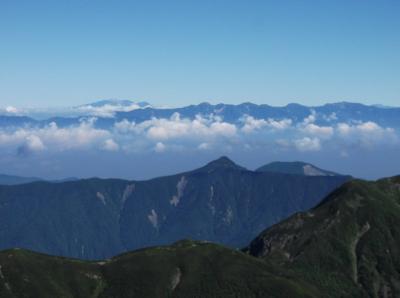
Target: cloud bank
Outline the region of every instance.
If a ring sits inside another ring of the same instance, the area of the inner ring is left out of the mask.
[[[90,117],[76,125],[60,127],[54,122],[42,127],[19,127],[14,129],[8,128],[0,129],[0,149],[23,156],[36,153],[51,152],[59,152],[71,150],[94,150],[98,151],[136,153],[142,151],[151,151],[161,154],[168,151],[181,151],[185,150],[198,151],[214,150],[214,148],[230,150],[240,149],[247,150],[263,147],[276,150],[295,150],[299,152],[316,152],[334,148],[342,153],[355,148],[372,150],[375,146],[388,145],[399,145],[398,132],[392,128],[380,126],[376,123],[371,121],[362,122],[352,121],[345,123],[333,123],[335,115],[329,115],[331,125],[319,125],[317,122],[319,115],[312,110],[309,115],[296,124],[292,119],[258,119],[252,116],[245,115],[235,123],[226,122],[221,117],[211,114],[206,116],[196,115],[193,119],[181,117],[180,113],[175,113],[169,118],[154,118],[138,123],[132,122],[125,119],[115,123],[111,128],[107,129],[96,127],[96,117]]]

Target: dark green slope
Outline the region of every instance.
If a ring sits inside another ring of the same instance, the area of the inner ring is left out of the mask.
[[[296,275],[315,285],[324,293],[324,297],[400,297],[400,177],[395,177],[374,182],[356,181],[349,182],[334,192],[317,207],[305,213],[300,213],[268,229],[253,241],[247,249],[250,254],[263,258],[279,266],[285,271]]]
[[[0,254],[0,297],[29,297],[33,298],[40,297],[72,297],[77,298],[98,297],[104,286],[104,281],[100,278],[101,272],[99,266],[87,262],[44,255],[25,250],[15,249],[2,251]]]
[[[23,250],[8,250],[0,253],[0,297],[119,297],[123,298],[136,297],[144,298],[149,297],[239,297],[274,297],[278,298],[291,297],[316,297],[315,290],[309,285],[295,281],[284,275],[278,275],[264,262],[238,251],[231,250],[214,244],[189,241],[182,241],[171,246],[147,249],[125,254],[106,261],[96,262],[86,262],[47,256]]]
[[[130,181],[110,179],[91,179],[57,183],[41,182],[12,186],[0,186],[0,249],[18,247],[55,255],[89,259],[102,259],[127,251],[150,246],[168,244],[186,238],[212,241],[234,247],[242,247],[267,227],[287,217],[296,212],[306,210],[314,206],[331,191],[349,178],[344,176],[332,177],[315,176],[311,177],[249,171],[235,164],[227,158],[221,158],[199,169],[186,173],[144,181]]]

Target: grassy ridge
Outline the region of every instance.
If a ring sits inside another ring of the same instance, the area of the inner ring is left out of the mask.
[[[309,285],[294,280],[287,276],[275,274],[267,263],[238,251],[229,249],[215,244],[190,241],[182,241],[171,246],[152,248],[129,253],[101,262],[90,262],[47,256],[23,250],[10,250],[0,253],[1,272],[0,277],[0,297],[6,297],[189,297],[316,297]]]

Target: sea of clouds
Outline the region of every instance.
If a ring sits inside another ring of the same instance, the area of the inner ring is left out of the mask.
[[[20,127],[8,127],[0,129],[0,143],[1,149],[21,155],[26,155],[48,151],[85,150],[123,151],[131,154],[143,150],[151,150],[160,154],[166,151],[199,150],[211,150],[216,147],[231,150],[240,146],[249,150],[253,147],[267,146],[280,150],[320,151],[327,147],[335,146],[345,156],[347,150],[356,148],[370,150],[377,146],[391,146],[400,144],[397,130],[389,127],[382,127],[373,121],[350,121],[346,123],[334,123],[329,126],[321,126],[316,124],[317,114],[312,110],[310,115],[301,122],[295,124],[292,119],[257,119],[248,115],[243,115],[237,123],[227,123],[221,117],[213,115],[204,116],[198,115],[193,119],[181,117],[179,113],[175,113],[169,118],[154,118],[138,123],[125,120],[115,122],[113,126],[107,129],[96,127],[97,117],[85,118],[78,124],[67,127],[58,127],[55,121],[43,127],[28,126]]]

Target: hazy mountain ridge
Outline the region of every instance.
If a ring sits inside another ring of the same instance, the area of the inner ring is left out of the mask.
[[[24,177],[16,176],[12,175],[0,174],[0,185],[15,185],[29,183],[39,181],[43,180],[42,179],[35,177]]]
[[[7,115],[0,115],[0,124],[2,127],[13,126],[30,125],[43,126],[53,122],[62,127],[74,124],[78,125],[82,121],[91,116],[96,116],[98,119],[96,123],[96,127],[108,128],[124,119],[138,123],[154,118],[170,118],[173,114],[178,113],[184,118],[194,119],[197,115],[208,116],[212,115],[222,117],[224,121],[231,123],[238,123],[246,115],[254,117],[258,119],[290,119],[295,123],[301,122],[305,118],[310,115],[310,111],[314,111],[321,116],[315,122],[319,124],[330,124],[338,122],[359,121],[373,121],[382,126],[400,127],[400,107],[387,107],[383,108],[375,105],[368,105],[346,102],[342,102],[317,106],[306,106],[298,104],[290,104],[280,107],[271,106],[266,104],[262,104],[244,103],[236,105],[230,104],[217,104],[203,103],[176,108],[162,108],[152,107],[148,102],[120,101],[115,102],[107,100],[84,105],[77,107],[80,114],[87,112],[87,115],[65,117],[59,116],[50,117],[47,119],[39,120],[29,117],[29,112],[25,116]],[[104,113],[108,116],[102,117],[101,108],[105,108]],[[127,107],[134,106],[131,111],[124,111]]]
[[[130,100],[112,99],[104,99],[106,100],[101,100],[91,103],[78,106],[79,107],[89,107],[87,106],[95,107],[114,106],[129,107],[133,105],[137,105],[137,106],[142,108],[147,107],[151,107],[151,106],[148,102],[142,101],[138,102]]]
[[[69,177],[60,179],[52,180],[47,180],[42,178],[34,177],[15,176],[15,175],[0,174],[0,185],[17,185],[30,183],[34,182],[45,181],[53,183],[59,183],[79,180],[78,178],[74,177]]]

